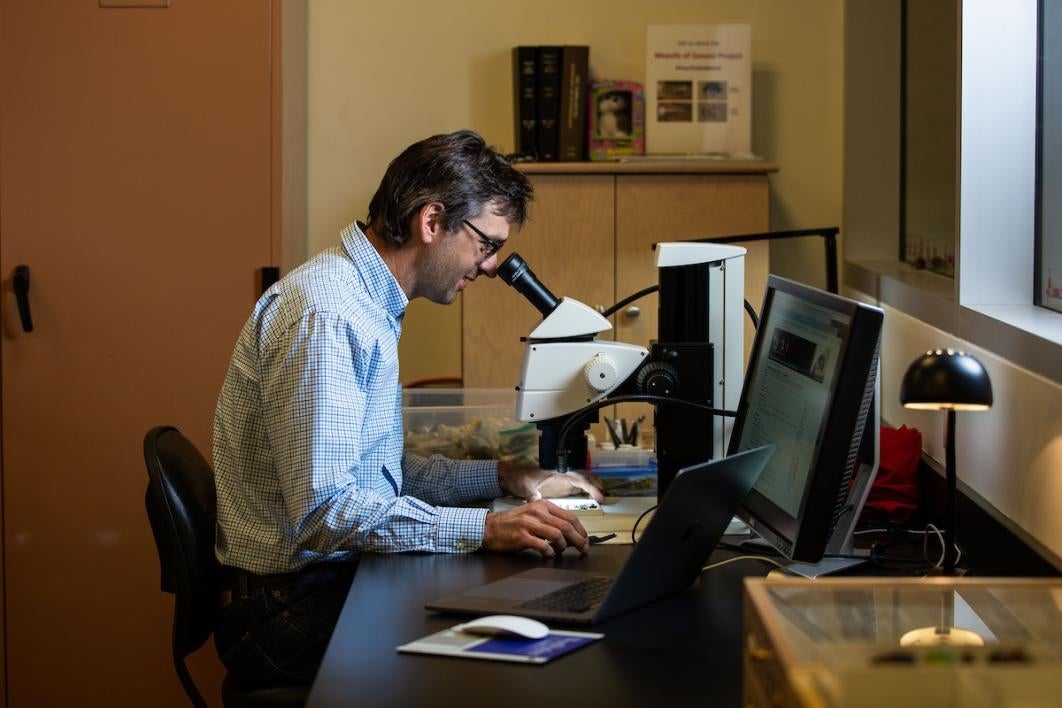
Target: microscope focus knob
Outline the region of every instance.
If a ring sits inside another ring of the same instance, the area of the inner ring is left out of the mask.
[[[662,396],[673,396],[678,389],[679,381],[678,373],[672,365],[661,362],[652,362],[644,366],[637,374],[636,381],[638,390],[650,394]]]
[[[618,384],[619,373],[615,362],[607,355],[598,353],[584,366],[584,373],[587,384],[596,391],[606,391]]]

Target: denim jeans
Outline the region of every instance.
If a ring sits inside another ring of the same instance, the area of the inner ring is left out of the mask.
[[[288,685],[312,682],[315,676],[352,582],[358,563],[354,562],[330,564],[324,572],[296,573],[269,579],[250,590],[246,574],[239,573],[238,587],[231,588],[231,599],[225,592],[216,616],[214,639],[219,656],[233,678],[246,686]]]

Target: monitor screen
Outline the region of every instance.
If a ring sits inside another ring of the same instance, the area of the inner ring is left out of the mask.
[[[731,453],[773,442],[778,448],[738,514],[751,528],[791,560],[813,563],[821,559],[847,499],[873,397],[882,310],[775,276],[770,276],[730,443]]]

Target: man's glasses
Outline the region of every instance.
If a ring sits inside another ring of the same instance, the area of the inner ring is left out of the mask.
[[[484,250],[485,256],[488,259],[500,250],[504,244],[504,241],[494,240],[467,220],[463,220],[463,223],[471,229],[479,239]]]

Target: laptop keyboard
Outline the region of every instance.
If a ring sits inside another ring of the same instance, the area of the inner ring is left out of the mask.
[[[525,609],[579,613],[584,612],[600,604],[615,579],[611,577],[600,576],[590,578],[519,604],[514,607]]]

